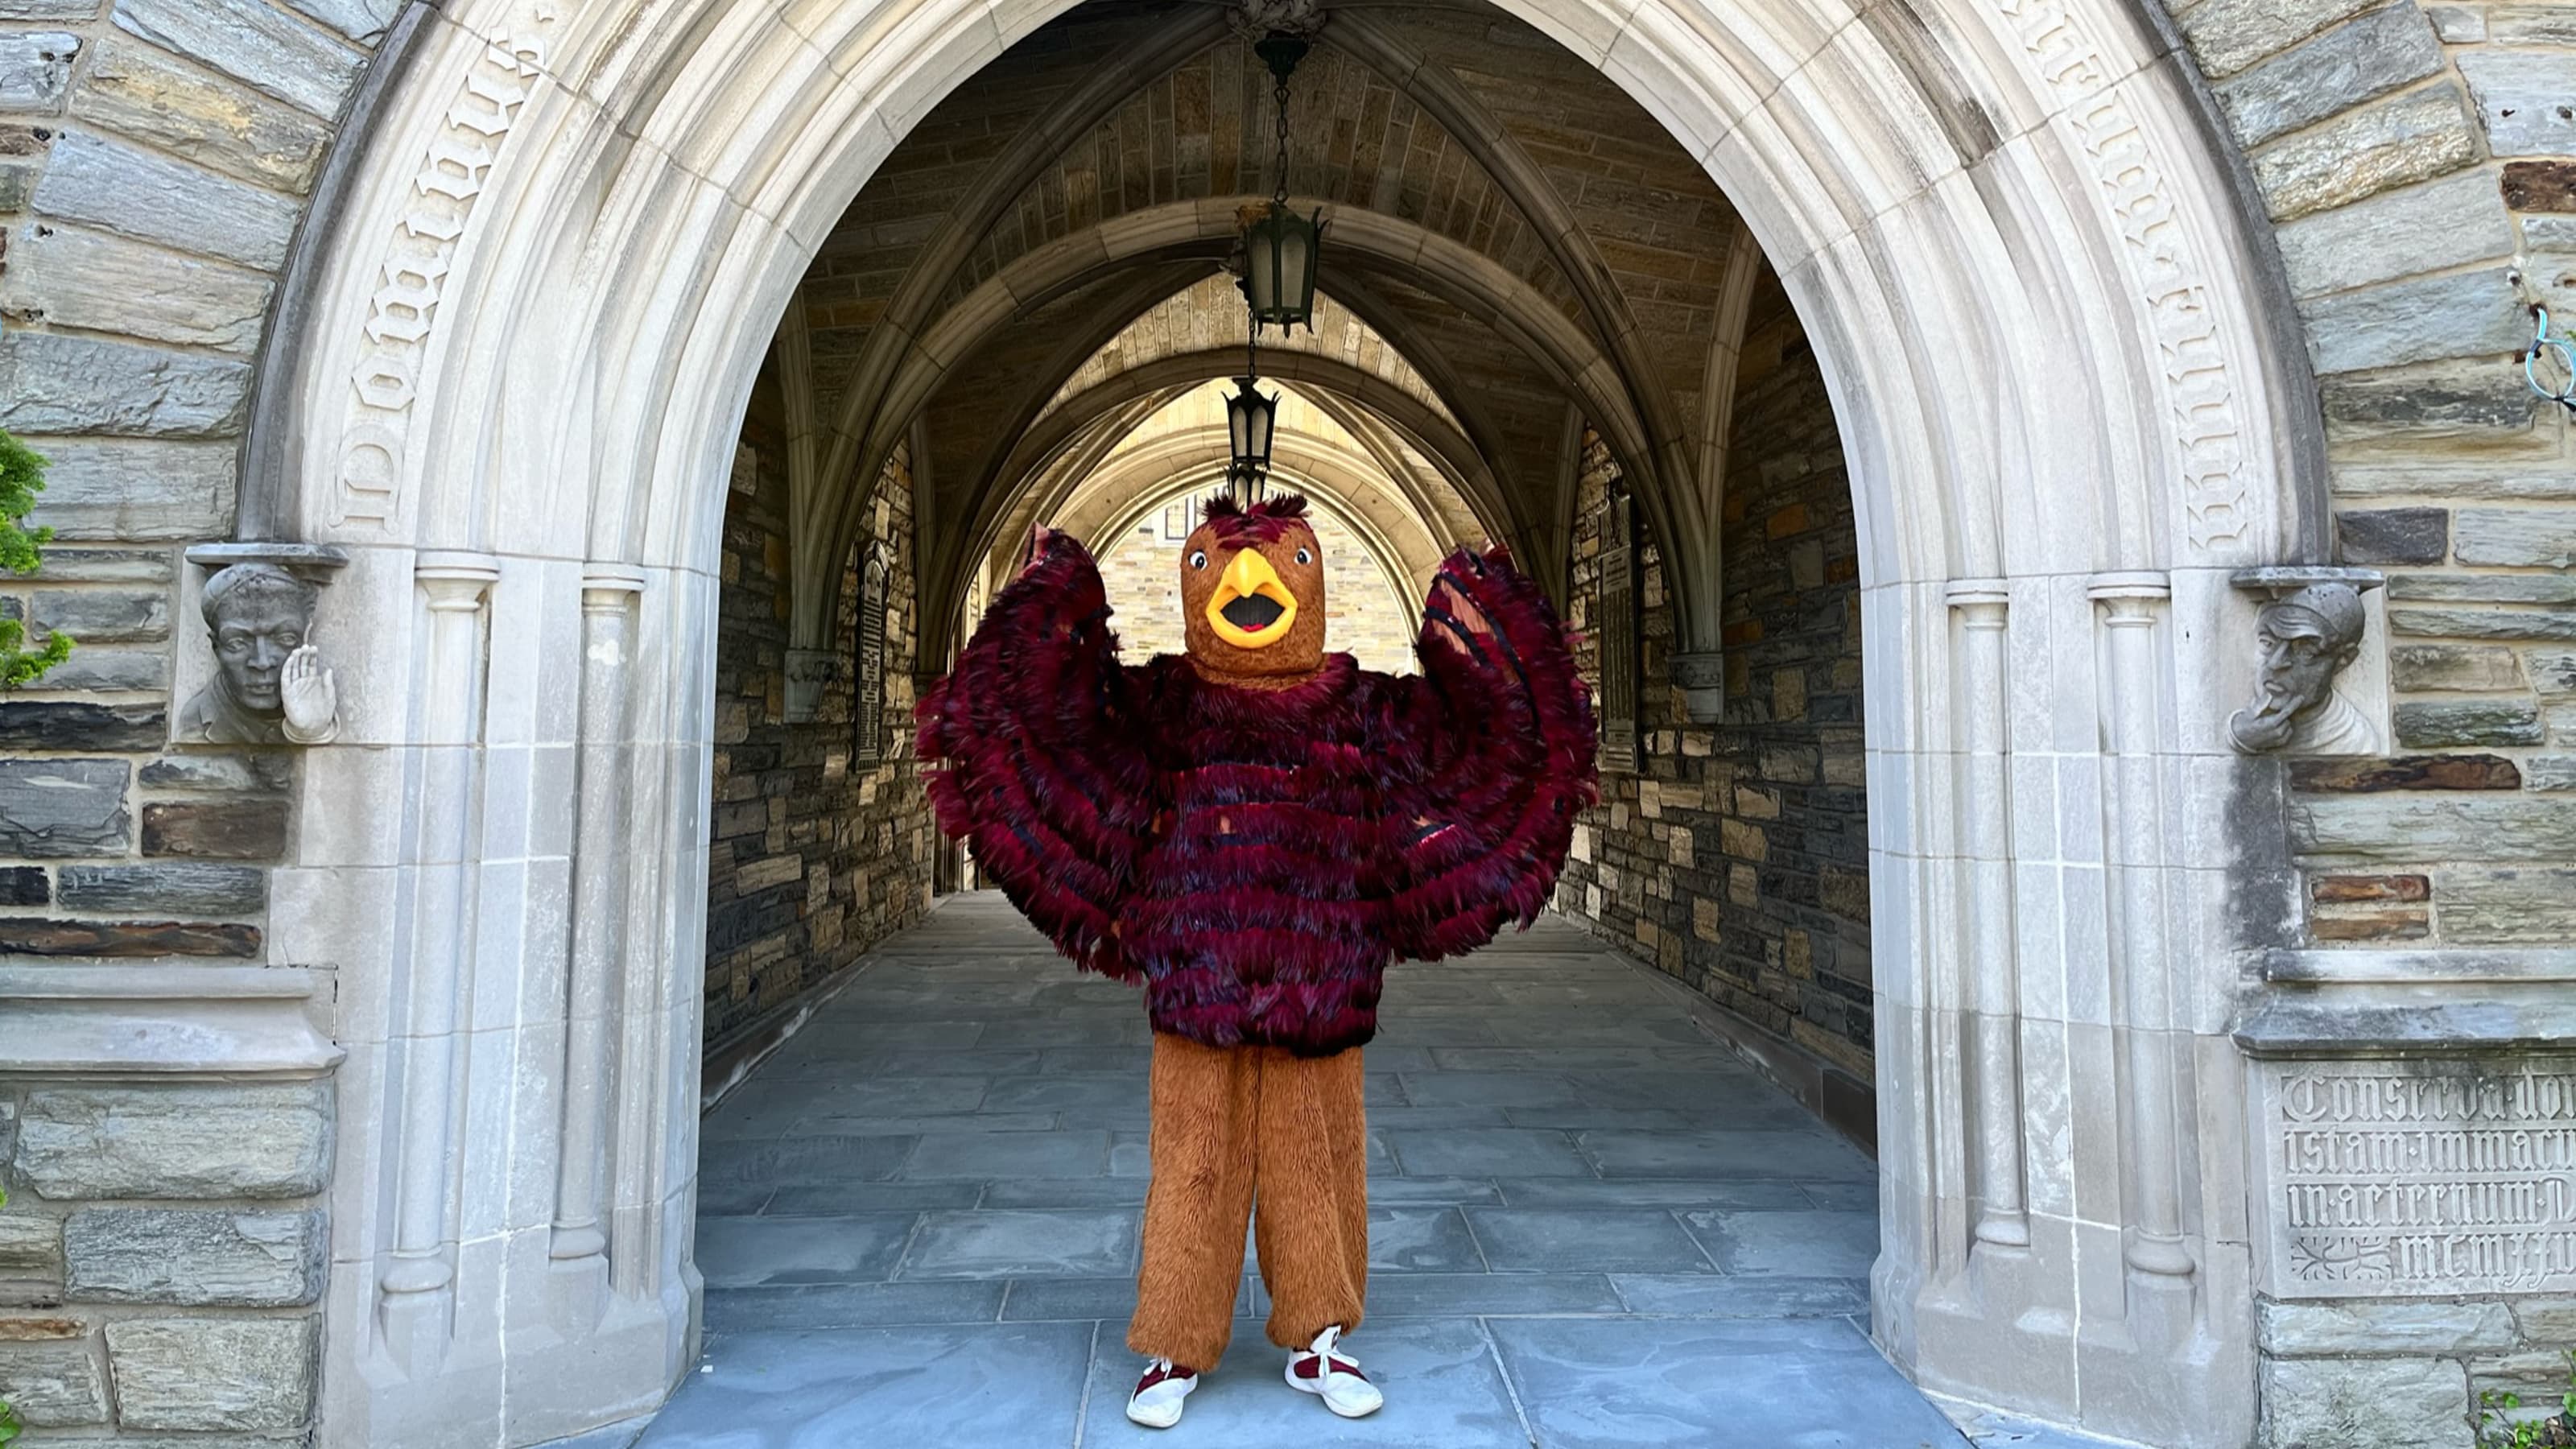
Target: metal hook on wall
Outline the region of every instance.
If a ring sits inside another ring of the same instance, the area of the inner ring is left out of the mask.
[[[2535,320],[2535,336],[2523,356],[2523,367],[2528,385],[2536,395],[2559,404],[2576,415],[2576,339],[2563,332],[2553,335],[2549,312],[2545,306],[2535,303],[2530,308]],[[2557,357],[2554,371],[2560,380],[2553,384],[2543,380],[2540,374],[2543,356],[2552,353]]]
[[[2576,337],[2564,332],[2553,333],[2549,310],[2529,281],[2519,265],[2508,274],[2524,307],[2535,321],[2532,341],[2520,354],[2527,385],[2537,397],[2557,403],[2576,415]],[[2543,359],[2554,354],[2555,365],[2547,369],[2561,379],[2554,383],[2543,380]]]

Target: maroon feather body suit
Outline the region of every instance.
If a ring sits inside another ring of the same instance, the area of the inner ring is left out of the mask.
[[[1362,672],[1347,654],[1328,654],[1312,679],[1275,691],[1214,683],[1181,655],[1121,666],[1097,567],[1077,543],[1058,534],[1035,565],[1002,591],[953,671],[918,706],[920,747],[940,825],[963,839],[1012,901],[1080,967],[1145,984],[1153,1027],[1211,1045],[1273,1044],[1303,1055],[1328,1055],[1371,1038],[1384,969],[1396,959],[1432,959],[1481,946],[1508,920],[1528,924],[1549,899],[1579,810],[1596,798],[1591,705],[1551,609],[1501,552],[1451,554],[1440,580],[1484,620],[1458,625],[1434,588],[1414,677]]]

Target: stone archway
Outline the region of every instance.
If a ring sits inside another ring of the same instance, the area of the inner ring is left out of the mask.
[[[340,1127],[325,1415],[337,1442],[528,1444],[648,1410],[686,1364],[695,1280],[688,1258],[702,907],[680,883],[703,871],[714,532],[735,425],[775,321],[831,218],[936,98],[1063,4],[558,6],[549,0],[471,0],[428,16],[357,155],[270,422],[301,449],[244,514],[352,554],[325,631],[345,659],[346,731],[303,770],[280,936],[339,969]],[[1852,16],[1841,5],[1511,0],[1504,7],[1601,69],[1658,118],[1742,208],[1822,353],[1857,491],[1868,643],[1886,1248],[1873,1283],[1878,1342],[1923,1384],[2173,1446],[2241,1444],[2254,1410],[2240,1059],[2225,1038],[2230,901],[2199,830],[2230,803],[2223,725],[2252,612],[2226,582],[2238,566],[2322,558],[2318,480],[2302,471],[2310,405],[2273,338],[2273,285],[2183,68],[2117,0],[1949,1]],[[1669,539],[1708,538],[1707,501],[1678,486],[1646,499]],[[2008,781],[2034,817],[1990,807]],[[1704,654],[1678,684],[1714,687]]]

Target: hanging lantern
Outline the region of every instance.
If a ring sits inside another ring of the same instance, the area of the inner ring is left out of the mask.
[[[1236,378],[1238,390],[1226,399],[1232,453],[1226,476],[1227,491],[1245,508],[1259,501],[1271,462],[1278,396],[1259,392],[1254,376]]]
[[[1243,272],[1240,282],[1256,335],[1263,326],[1278,326],[1284,333],[1301,324],[1312,329],[1317,266],[1324,223],[1320,209],[1303,218],[1288,207],[1289,132],[1287,114],[1290,75],[1310,47],[1306,39],[1275,33],[1255,43],[1254,50],[1274,74],[1277,115],[1274,195],[1266,207],[1246,207],[1242,237]]]
[[[1276,325],[1284,332],[1300,325],[1312,328],[1317,262],[1323,225],[1319,209],[1312,217],[1300,217],[1281,200],[1275,200],[1256,213],[1243,232],[1244,270],[1240,284],[1256,327]]]

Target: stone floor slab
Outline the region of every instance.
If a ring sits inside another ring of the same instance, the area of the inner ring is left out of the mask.
[[[1367,1291],[1368,1323],[1394,1317],[1502,1316],[1620,1314],[1629,1311],[1607,1276],[1588,1273],[1396,1273],[1372,1276]]]
[[[878,1182],[780,1187],[759,1210],[761,1215],[773,1217],[833,1216],[862,1212],[916,1212],[927,1209],[973,1208],[984,1193],[984,1185],[970,1181],[940,1182]],[[711,1213],[702,1195],[701,1221]]]
[[[1105,1129],[1073,1129],[1033,1133],[1000,1133],[957,1131],[922,1134],[902,1165],[901,1176],[908,1180],[974,1178],[1095,1177],[1107,1170],[1109,1138]]]
[[[1373,1207],[1369,1216],[1368,1260],[1372,1275],[1383,1273],[1484,1271],[1486,1264],[1457,1207]]]
[[[1386,1142],[1407,1175],[1462,1176],[1592,1176],[1592,1169],[1564,1132],[1527,1129],[1490,1128],[1437,1131],[1391,1131],[1384,1134]]]
[[[1093,1330],[1089,1324],[993,1324],[972,1326],[728,1334],[710,1353],[705,1371],[688,1377],[661,1416],[637,1443],[644,1449],[842,1449],[857,1445],[937,1445],[944,1449],[1016,1449],[1072,1443]]]
[[[1864,1316],[1870,1311],[1867,1279],[1611,1274],[1610,1284],[1629,1311],[1652,1316],[1761,1319]]]
[[[1581,1272],[1700,1273],[1716,1271],[1704,1252],[1669,1211],[1653,1209],[1548,1209],[1462,1208],[1491,1268],[1497,1272]]]
[[[991,1323],[999,1316],[1007,1284],[998,1280],[927,1281],[709,1290],[704,1301],[704,1324],[711,1337],[792,1329],[821,1329],[878,1326]]]
[[[1875,1165],[1839,1139],[1818,1132],[1716,1131],[1681,1133],[1618,1131],[1587,1131],[1578,1136],[1583,1153],[1597,1164],[1602,1177],[1783,1178],[1805,1180],[1861,1181],[1874,1177]]]
[[[1498,1319],[1489,1324],[1539,1443],[1550,1449],[1639,1449],[1643,1446],[1759,1446],[1763,1449],[1962,1449],[1966,1441],[1848,1322],[1837,1319],[1769,1321]]]
[[[1697,1210],[1681,1212],[1680,1219],[1723,1271],[1734,1275],[1765,1276],[1867,1278],[1878,1253],[1878,1225],[1875,1215],[1819,1210],[1796,1212]]]
[[[981,1210],[925,1214],[896,1275],[905,1279],[1115,1275],[1135,1272],[1139,1214],[1124,1210]]]
[[[919,1216],[912,1213],[877,1213],[830,1217],[713,1217],[699,1220],[695,1259],[709,1289],[824,1283],[880,1282],[891,1278]]]
[[[887,1180],[913,1151],[916,1139],[906,1135],[807,1136],[792,1141],[712,1142],[701,1146],[699,1172],[703,1182],[729,1184],[766,1184],[773,1187]]]
[[[1552,1178],[1498,1179],[1501,1205],[1519,1208],[1593,1208],[1608,1207],[1725,1208],[1797,1210],[1814,1205],[1802,1184],[1790,1182],[1679,1178],[1604,1179]]]

